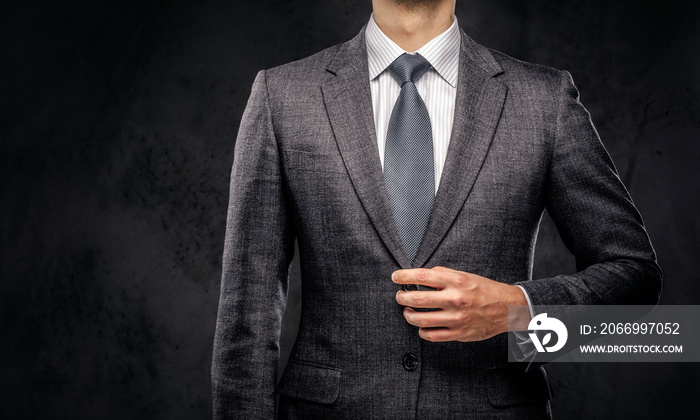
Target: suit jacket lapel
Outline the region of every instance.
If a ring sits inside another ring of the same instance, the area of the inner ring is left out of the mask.
[[[334,58],[326,68],[330,75],[321,88],[326,109],[339,150],[356,192],[373,225],[387,248],[401,267],[408,269],[411,265],[403,249],[386,193],[377,143],[372,107],[364,29],[355,38],[340,46]]]
[[[414,267],[420,267],[425,263],[439,245],[463,206],[473,186],[491,144],[501,113],[507,91],[507,87],[494,78],[503,71],[488,50],[473,41],[463,33],[461,47],[454,123],[446,160],[427,230],[413,264]]]

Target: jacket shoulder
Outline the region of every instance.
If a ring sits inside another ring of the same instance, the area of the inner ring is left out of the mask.
[[[326,73],[326,67],[332,58],[342,46],[344,44],[336,44],[312,55],[301,59],[278,66],[265,70],[268,85],[270,89],[281,88],[289,88],[295,85],[316,85],[322,80]]]
[[[572,76],[566,71],[543,65],[517,59],[496,50],[489,49],[496,62],[502,67],[503,73],[500,80],[511,88],[519,86],[526,86],[529,90],[536,89],[540,89],[544,92],[556,90],[562,86],[562,80],[570,81]]]

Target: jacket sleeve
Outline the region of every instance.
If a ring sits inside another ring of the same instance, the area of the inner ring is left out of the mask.
[[[215,419],[273,418],[275,410],[275,387],[279,354],[279,340],[282,316],[285,309],[289,268],[294,250],[294,236],[289,219],[267,87],[265,70],[257,75],[241,124],[235,146],[224,249],[221,287],[212,364],[213,411]]]
[[[636,304],[656,304],[661,290],[661,272],[641,217],[619,177],[611,159],[602,144],[586,110],[578,100],[578,93],[568,72],[561,72],[558,96],[556,131],[546,190],[546,206],[565,244],[576,258],[577,272],[571,275],[563,275],[518,283],[528,292],[533,305]]]

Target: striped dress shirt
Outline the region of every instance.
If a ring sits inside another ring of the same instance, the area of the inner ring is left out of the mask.
[[[432,67],[415,84],[427,108],[431,122],[434,152],[435,192],[438,188],[448,149],[454,117],[460,45],[461,37],[456,17],[454,17],[451,27],[416,51],[428,61]],[[386,69],[397,58],[406,52],[381,31],[372,15],[366,28],[365,36],[366,40],[371,93],[377,139],[381,163],[383,169],[385,144],[389,121],[394,105],[400,93],[401,87]]]

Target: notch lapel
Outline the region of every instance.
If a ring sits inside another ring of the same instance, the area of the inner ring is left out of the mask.
[[[356,37],[341,46],[327,68],[329,76],[321,88],[326,109],[338,147],[354,188],[371,222],[387,248],[402,268],[410,268],[411,264],[403,249],[388,200],[378,151],[370,88],[367,57],[364,33],[364,29]]]
[[[503,72],[488,50],[473,41],[462,32],[457,91],[455,109],[455,117],[445,164],[428,226],[424,237],[413,264],[414,267],[420,267],[428,260],[447,233],[465,202],[479,173],[492,141],[502,110],[508,88],[493,77]]]

